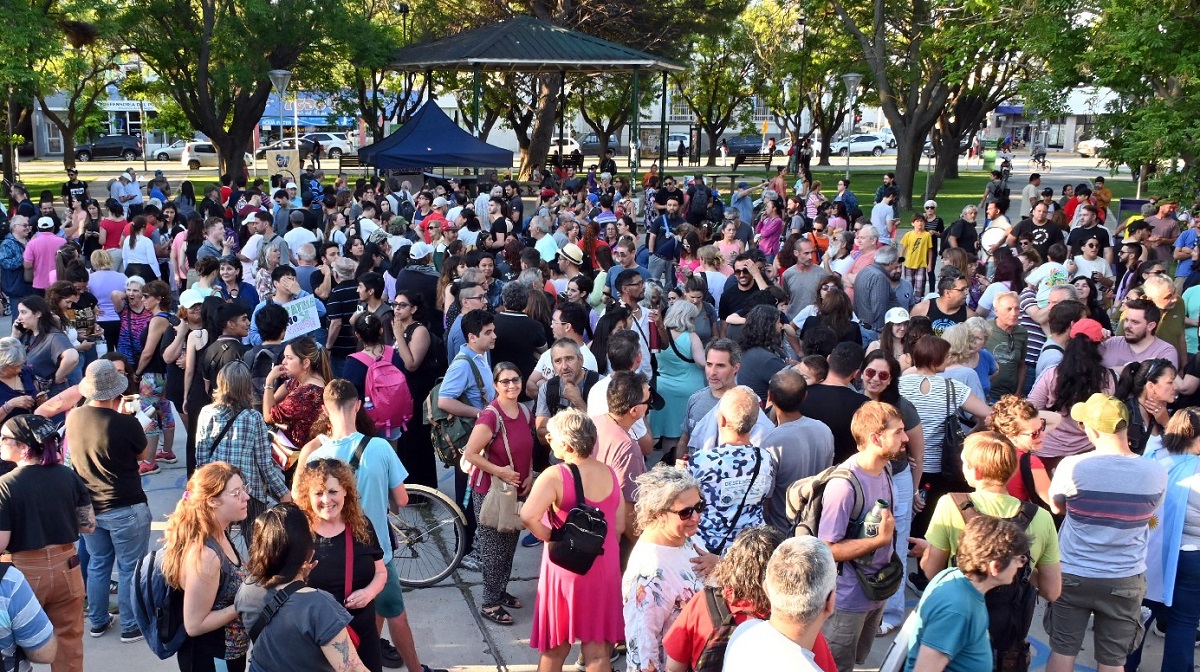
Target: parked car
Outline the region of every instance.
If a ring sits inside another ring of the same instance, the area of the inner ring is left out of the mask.
[[[579,142],[572,138],[560,138],[556,140],[552,140],[549,148],[548,153],[552,155],[561,150],[566,155],[571,155],[577,151],[583,152]]]
[[[189,141],[181,139],[167,145],[158,147],[152,150],[151,153],[156,161],[174,161],[179,160],[185,148]]]
[[[285,138],[285,139],[261,146],[255,154],[256,158],[261,159],[266,158],[269,152],[282,150],[285,151],[292,151],[296,147],[295,142],[295,138]],[[299,141],[300,150],[302,157],[306,157],[312,152],[312,142],[302,136]]]
[[[596,133],[588,133],[579,144],[582,152],[586,156],[593,155],[600,156],[600,146],[599,139]],[[614,150],[615,155],[619,156],[623,154],[624,150],[619,143],[615,135],[609,134],[607,147]]]
[[[181,164],[191,170],[197,170],[203,167],[214,167],[219,165],[217,150],[211,142],[194,141],[186,143],[180,159]],[[254,160],[250,153],[244,153],[244,160],[247,166],[252,165]]]
[[[959,140],[959,155],[965,155],[969,149],[970,143],[970,137],[965,137]],[[934,153],[931,140],[927,140],[923,148],[923,154],[928,158],[934,158]]]
[[[76,160],[86,162],[95,159],[116,159],[133,160],[141,157],[143,149],[140,138],[128,135],[106,135],[99,138],[94,142],[76,146],[74,153]]]
[[[690,144],[689,135],[681,133],[672,133],[668,135],[667,152],[668,156],[675,156],[681,143],[686,146]],[[647,143],[643,145],[641,152],[643,156],[655,157],[659,155],[659,148],[657,144]]]
[[[763,149],[763,141],[761,137],[756,135],[737,135],[725,138],[729,148],[729,156],[736,156],[739,152],[744,153],[760,153]]]
[[[1082,157],[1096,157],[1103,149],[1107,147],[1107,142],[1099,138],[1092,138],[1081,141],[1076,144],[1075,151]]]
[[[877,135],[881,136],[885,142],[888,148],[895,148],[897,144],[895,137],[890,128],[884,127],[877,132]]]
[[[873,134],[857,134],[852,136],[848,147],[845,139],[833,142],[830,147],[832,153],[844,156],[848,154],[870,154],[874,156],[882,156],[888,146],[882,136]]]
[[[344,132],[316,132],[307,134],[301,137],[301,143],[307,141],[311,144],[313,140],[318,141],[322,148],[322,156],[336,160],[344,154],[354,153],[355,149]]]

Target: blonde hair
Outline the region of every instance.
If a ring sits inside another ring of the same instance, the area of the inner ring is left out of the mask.
[[[1016,449],[1006,436],[993,430],[969,434],[964,442],[962,452],[963,465],[968,465],[977,475],[981,482],[994,485],[1007,483],[1017,468]]]
[[[184,559],[193,554],[195,566],[199,563],[199,551],[207,539],[216,537],[224,533],[209,502],[221,496],[229,482],[235,476],[244,479],[241,470],[226,462],[218,461],[208,464],[196,470],[188,481],[183,496],[177,503],[175,510],[168,517],[164,531],[163,574],[167,584],[174,588],[183,590]]]
[[[945,365],[961,364],[969,359],[972,354],[971,345],[971,327],[965,323],[959,323],[948,328],[942,333],[942,338],[948,342],[950,346]]]
[[[851,432],[858,446],[863,446],[869,443],[871,435],[885,430],[890,421],[901,419],[900,413],[895,406],[884,402],[874,401],[869,401],[858,409],[854,414],[851,421]]]
[[[111,255],[103,249],[99,249],[92,252],[89,258],[94,271],[105,270],[112,270],[113,266],[113,261]]]

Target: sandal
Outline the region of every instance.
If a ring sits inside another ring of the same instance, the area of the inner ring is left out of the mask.
[[[483,617],[495,623],[506,626],[512,626],[514,621],[510,614],[500,605],[489,607],[484,607],[480,612]]]
[[[507,593],[503,593],[501,599],[500,604],[505,607],[512,609],[521,609],[525,606],[519,599],[512,595]]]

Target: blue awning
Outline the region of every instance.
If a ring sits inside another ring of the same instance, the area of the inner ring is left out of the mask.
[[[1018,104],[1016,105],[1001,105],[996,108],[995,112],[996,114],[1017,115],[1024,115],[1024,105]]]

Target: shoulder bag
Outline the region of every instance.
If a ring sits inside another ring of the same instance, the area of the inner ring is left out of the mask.
[[[524,526],[519,514],[520,506],[518,489],[507,482],[492,475],[489,489],[482,501],[478,524],[494,529],[502,533],[510,533],[522,530]],[[497,417],[498,431],[502,439],[510,468],[515,469],[515,464],[512,455],[503,415],[493,407],[489,407]],[[520,407],[523,418],[525,412],[524,407]]]
[[[943,440],[941,448],[941,475],[953,482],[959,482],[963,480],[962,465],[962,451],[965,435],[957,414],[958,405],[952,379],[944,379],[946,386],[946,416]]]
[[[244,409],[236,412],[232,416],[224,425],[216,437],[208,452],[206,463],[213,461],[213,457],[218,446],[238,417],[240,416]]]

